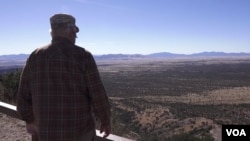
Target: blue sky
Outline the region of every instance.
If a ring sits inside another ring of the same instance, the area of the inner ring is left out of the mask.
[[[0,55],[5,54],[17,54],[22,53],[29,54],[36,48],[49,43],[51,39],[49,32],[50,27],[49,18],[56,13],[66,13],[71,14],[76,18],[76,22],[80,29],[76,43],[85,48],[94,54],[112,54],[116,53],[131,54],[139,53],[142,54],[148,54],[158,52],[165,52],[189,54],[207,51],[240,52],[250,52],[250,0],[0,0],[0,17],[1,21],[0,25]]]

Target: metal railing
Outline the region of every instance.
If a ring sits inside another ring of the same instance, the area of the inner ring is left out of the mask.
[[[16,106],[6,103],[2,102],[0,102],[0,112],[7,115],[21,120],[21,118],[19,114],[17,113]],[[99,141],[133,141],[133,140],[125,138],[115,135],[111,134],[106,138],[102,138],[100,133],[99,130],[96,130],[96,140]],[[38,141],[36,137],[34,136],[32,136],[32,141]]]

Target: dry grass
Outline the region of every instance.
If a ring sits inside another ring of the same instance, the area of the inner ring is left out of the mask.
[[[215,90],[207,92],[200,94],[194,93],[190,93],[185,95],[177,96],[150,96],[134,97],[137,98],[144,99],[148,101],[155,102],[161,102],[180,103],[195,104],[204,105],[208,105],[215,104],[213,105],[224,104],[250,104],[250,87],[237,87],[235,88],[225,89]]]
[[[146,139],[145,136],[156,135],[160,141],[175,134],[188,133],[195,133],[198,137],[204,133],[209,133],[214,137],[215,141],[221,141],[221,123],[234,123],[238,124],[245,123],[249,123],[250,119],[250,112],[246,105],[250,104],[250,72],[245,65],[249,65],[249,58],[211,58],[207,59],[180,59],[132,60],[127,60],[101,61],[97,62],[102,77],[112,106],[113,114],[118,119],[118,123],[112,123],[116,129],[113,130],[115,134],[140,140]],[[22,136],[11,134],[15,130],[23,131],[24,126],[21,122],[14,121],[10,118],[0,114],[0,118],[6,122],[0,122],[0,139],[8,140],[4,133],[9,132],[9,136]],[[25,140],[29,137],[24,136]],[[6,123],[15,123],[9,125]],[[17,129],[13,129],[13,125]]]
[[[233,123],[237,124],[244,123],[249,123],[250,115],[249,109],[242,104],[250,104],[250,82],[249,67],[245,67],[249,64],[249,58],[239,59],[220,59],[210,58],[212,59],[188,60],[157,60],[146,62],[142,61],[130,63],[129,61],[107,67],[100,66],[102,73],[109,74],[114,80],[108,82],[112,84],[110,88],[117,86],[120,90],[113,94],[111,93],[110,99],[115,109],[119,109],[125,113],[120,116],[129,116],[129,121],[123,124],[137,129],[134,131],[142,136],[149,135],[156,135],[161,140],[176,134],[193,132],[198,136],[208,132],[217,141],[221,141],[221,123],[228,124]],[[121,76],[122,79],[115,78]],[[127,112],[132,113],[128,115]]]

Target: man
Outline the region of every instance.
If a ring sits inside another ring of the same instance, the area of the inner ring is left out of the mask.
[[[75,19],[73,16],[66,14],[56,14],[50,18],[52,40],[50,44],[37,49],[31,53],[22,72],[18,91],[17,104],[17,109],[23,119],[26,123],[27,132],[37,137],[39,141],[85,141],[94,140],[95,132],[95,118],[100,119],[100,131],[104,133],[104,137],[107,137],[111,133],[110,116],[110,109],[108,99],[103,85],[101,81],[97,67],[93,57],[91,53],[86,51],[82,48],[75,45],[76,33],[79,32],[79,28],[75,24]]]

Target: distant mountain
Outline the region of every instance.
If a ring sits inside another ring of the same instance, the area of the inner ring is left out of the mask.
[[[136,54],[112,54],[98,55],[94,55],[94,58],[97,60],[119,60],[119,59],[123,60],[141,58],[173,58],[186,57],[190,58],[191,57],[244,57],[249,56],[250,58],[250,53],[243,53],[245,52],[237,53],[233,53],[215,52],[204,52],[192,54],[177,54],[166,52],[158,52],[160,53],[155,53],[146,55]],[[27,54],[13,54],[9,55],[0,55],[0,63],[3,61],[23,61],[27,59],[29,55]]]
[[[160,53],[155,53],[147,55],[146,56],[150,57],[154,57],[152,58],[157,57],[158,59],[158,57],[162,58],[166,58],[181,57],[185,57],[188,55],[182,54],[176,54],[165,52],[158,52]]]
[[[20,60],[27,59],[29,55],[27,54],[11,54],[9,55],[0,55],[0,60]]]
[[[245,52],[237,53],[231,53],[217,52],[202,52],[200,53],[193,54],[190,56],[197,57],[198,56],[203,57],[201,56],[214,57],[212,56],[217,57],[231,57],[229,56],[233,57],[237,57],[250,56],[250,53],[243,53]]]
[[[250,53],[243,53],[245,52],[237,53],[232,53],[216,52],[205,52],[190,54],[189,55],[185,54],[176,54],[165,52],[159,52],[161,53],[156,53],[147,55],[147,56],[160,58],[164,57],[165,58],[171,58],[186,57],[242,57],[249,56],[250,58]]]
[[[123,60],[128,59],[145,58],[184,58],[203,57],[244,57],[249,56],[250,58],[250,53],[233,53],[215,52],[204,52],[192,54],[177,54],[166,52],[160,52],[158,53],[154,53],[146,55],[136,54],[112,54],[102,55],[96,56],[95,54],[95,59],[100,60],[117,60],[121,59]]]
[[[195,58],[218,57],[250,57],[250,53],[234,53],[214,52],[204,52],[192,54],[186,55],[188,54],[177,54],[166,52],[158,52],[160,53],[155,53],[146,55],[136,54],[114,54],[98,55],[94,55],[94,59],[95,57],[96,61],[109,60],[127,60],[140,59],[144,59],[149,58],[147,59],[162,58]],[[18,68],[22,68],[24,65],[26,61],[29,56],[29,54],[12,54],[10,55],[0,55],[0,74],[6,72],[14,71]]]
[[[94,55],[94,58],[97,60],[114,60],[118,59],[125,60],[136,58],[143,58],[144,56],[145,55],[137,54],[109,54],[105,55]]]

